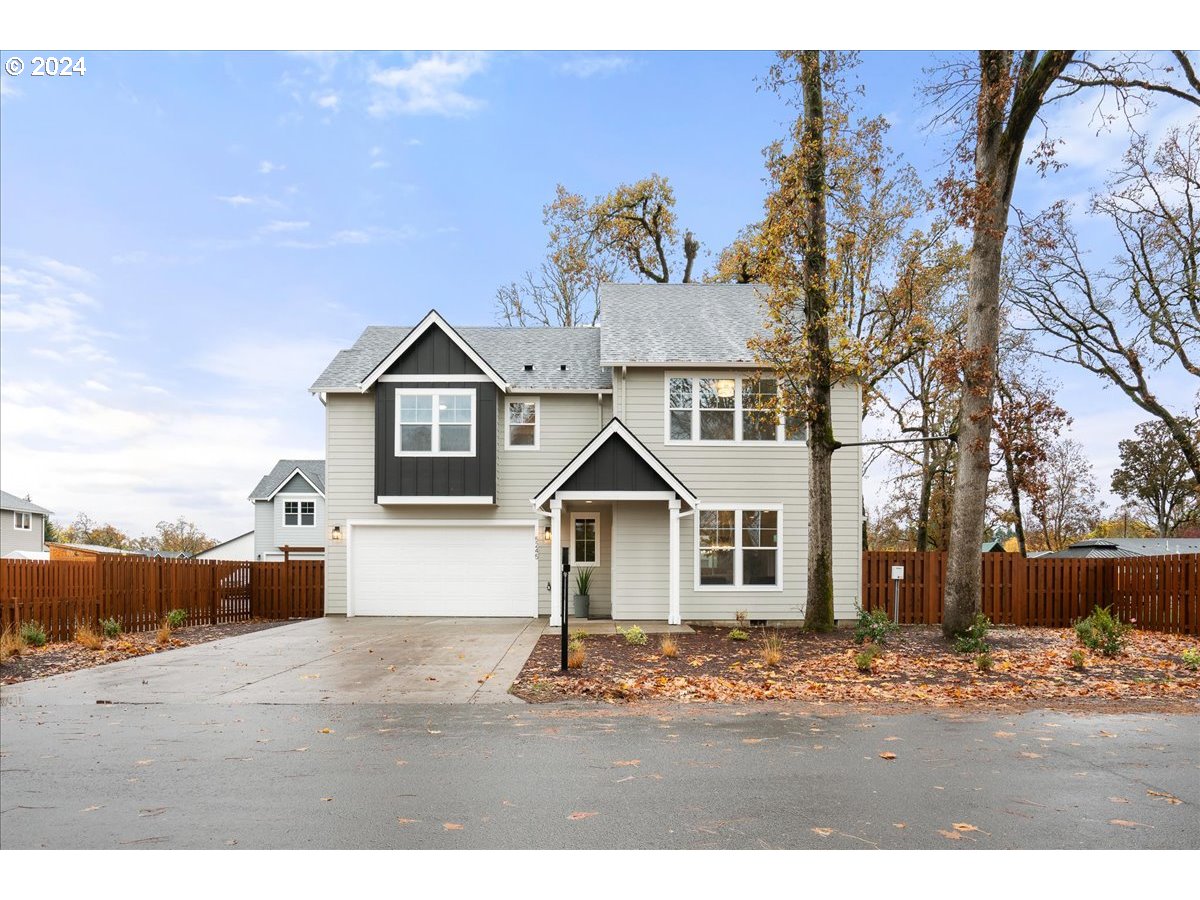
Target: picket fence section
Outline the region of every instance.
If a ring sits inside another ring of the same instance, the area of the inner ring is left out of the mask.
[[[995,624],[1067,627],[1099,606],[1110,607],[1122,619],[1147,630],[1200,634],[1200,554],[1124,558],[1026,559],[1015,553],[981,554],[982,611]],[[901,623],[936,624],[941,622],[946,569],[946,552],[868,551],[863,554],[862,601],[864,608],[893,610],[895,585],[891,577],[891,566],[904,566],[904,578],[899,581],[899,613]]]
[[[79,624],[99,625],[104,619],[115,618],[124,632],[155,630],[170,610],[186,610],[186,625],[231,623],[255,618],[272,619],[312,618],[324,614],[324,561],[317,560],[270,562],[152,559],[141,557],[101,556],[93,559],[40,561],[0,559],[0,626],[7,628],[32,620],[45,627],[49,641],[70,640]]]

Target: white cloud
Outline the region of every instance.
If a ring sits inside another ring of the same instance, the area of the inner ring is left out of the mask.
[[[260,174],[268,175],[278,171],[284,170],[287,166],[275,163],[268,160],[262,160],[259,165],[258,170]]]
[[[612,74],[627,70],[633,65],[633,61],[630,57],[593,55],[580,57],[565,62],[559,65],[559,71],[565,74],[581,78],[587,78]]]
[[[297,249],[325,249],[339,246],[390,243],[397,243],[417,237],[419,233],[416,228],[409,226],[398,228],[386,228],[375,226],[370,226],[363,228],[352,228],[339,230],[325,238],[306,240],[289,239],[279,241],[276,246]]]
[[[413,115],[424,114],[448,116],[458,116],[470,113],[482,106],[482,100],[464,93],[462,89],[466,82],[485,68],[488,57],[480,53],[449,53],[439,52],[420,59],[407,66],[391,67],[372,71],[369,81],[378,88],[368,110],[371,115],[382,118],[398,115]]]
[[[23,92],[12,83],[10,78],[6,77],[0,77],[0,98],[14,99],[21,96]]]
[[[245,206],[254,205],[258,202],[256,199],[240,194],[226,196],[218,196],[217,199],[232,206]]]
[[[339,93],[335,91],[328,91],[315,93],[312,98],[314,103],[320,108],[334,112],[338,111],[340,107],[341,98]]]
[[[299,221],[275,220],[261,227],[260,231],[264,233],[280,233],[301,231],[309,228],[311,223],[307,221]]]
[[[85,381],[83,386],[88,389],[101,392],[110,392],[111,388],[107,385],[94,379],[89,379]]]

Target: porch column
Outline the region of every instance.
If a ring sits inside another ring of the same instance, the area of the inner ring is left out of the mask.
[[[549,625],[554,626],[561,626],[562,582],[561,562],[562,538],[561,526],[562,522],[562,500],[556,497],[549,500],[551,533],[550,556],[550,614]]]
[[[680,564],[679,556],[680,550],[679,527],[681,511],[681,502],[678,498],[668,501],[669,509],[669,575],[670,579],[669,592],[668,624],[681,625],[680,596],[679,592]]]

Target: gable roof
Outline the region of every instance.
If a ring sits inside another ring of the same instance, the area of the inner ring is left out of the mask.
[[[366,391],[399,359],[431,328],[440,328],[450,339],[477,367],[503,391],[507,390],[509,386],[506,380],[451,326],[434,310],[430,310],[418,325],[411,329],[396,345],[371,371],[358,385],[360,391]]]
[[[608,391],[612,389],[611,371],[600,364],[600,334],[597,328],[528,328],[493,326],[489,327],[463,327],[454,329],[509,385],[512,391]],[[368,326],[350,348],[339,352],[309,389],[312,393],[359,391],[359,386],[396,348],[414,329],[404,326]]]
[[[323,497],[325,493],[325,460],[309,460],[281,459],[275,464],[270,473],[263,477],[251,493],[248,499],[252,501],[269,500],[297,473],[304,477]]]
[[[623,440],[636,455],[683,500],[694,508],[699,500],[619,419],[614,417],[563,467],[531,501],[536,510],[548,500],[612,438]]]
[[[747,344],[752,337],[767,337],[766,286],[753,284],[629,284],[607,283],[600,290],[600,360],[603,365],[695,363],[755,363]]]
[[[0,509],[34,513],[46,516],[51,515],[52,511],[5,491],[0,490]]]

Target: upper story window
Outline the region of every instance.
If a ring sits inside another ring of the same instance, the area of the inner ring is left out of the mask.
[[[32,518],[29,512],[14,511],[14,528],[17,530],[32,530]]]
[[[666,439],[667,443],[704,442],[771,442],[802,441],[805,437],[804,425],[799,416],[781,416],[770,408],[779,393],[779,385],[774,377],[750,373],[743,375],[713,376],[668,374],[667,379],[667,406]]]
[[[396,421],[395,452],[397,456],[475,456],[475,391],[470,389],[440,390],[412,389],[396,389],[397,412]]]
[[[540,418],[539,401],[535,398],[530,399],[510,400],[506,401],[506,435],[505,444],[506,448],[536,450],[539,446],[539,436]]]
[[[285,500],[283,506],[283,524],[288,527],[299,526],[315,526],[315,500]]]

